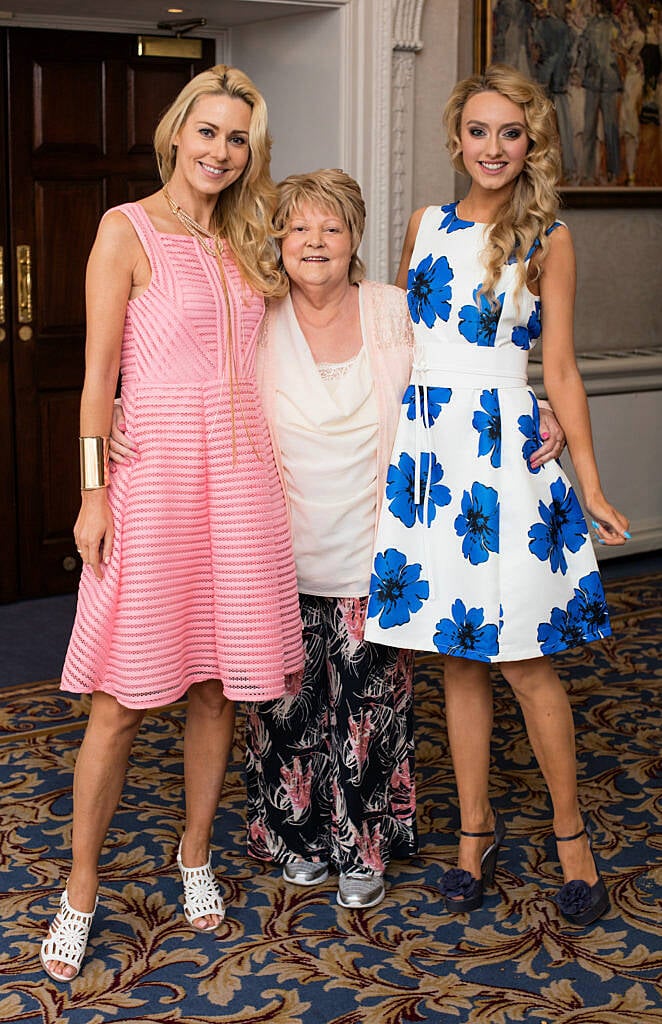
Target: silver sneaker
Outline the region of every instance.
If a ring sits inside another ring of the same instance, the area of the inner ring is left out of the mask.
[[[290,863],[284,865],[282,874],[286,882],[301,886],[312,886],[326,881],[328,877],[328,864],[325,862],[311,862],[303,859]]]
[[[356,868],[340,874],[337,901],[340,906],[349,909],[365,909],[378,905],[385,897],[385,888],[382,875],[365,869]]]

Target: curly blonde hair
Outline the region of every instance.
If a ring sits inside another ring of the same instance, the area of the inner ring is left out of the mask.
[[[360,187],[357,181],[340,169],[321,169],[310,173],[292,175],[277,184],[277,203],[272,220],[274,238],[281,239],[288,233],[291,216],[305,204],[333,212],[347,227],[351,235],[352,251],[349,267],[349,282],[354,285],[365,277],[365,267],[357,252],[363,236],[366,216],[366,210]]]
[[[561,172],[561,163],[555,112],[553,105],[540,87],[509,65],[494,64],[487,67],[482,75],[475,75],[457,83],[444,109],[443,119],[451,161],[457,172],[467,173],[462,157],[461,128],[463,110],[469,98],[484,91],[497,92],[522,108],[524,122],[530,142],[523,169],[516,181],[512,194],[499,210],[489,231],[483,257],[486,273],[481,290],[490,300],[503,267],[513,256],[517,263],[517,291],[521,291],[527,280],[526,256],[536,241],[540,246],[543,261],[549,247],[548,230],[555,221],[559,204],[557,188]]]
[[[270,233],[271,219],[276,197],[275,186],[270,175],[271,140],[267,127],[267,109],[264,99],[249,77],[237,68],[219,64],[199,74],[189,81],[160,119],[154,135],[154,145],[160,177],[165,185],[170,181],[176,164],[177,148],[173,140],[191,113],[196,102],[203,96],[226,96],[243,99],[251,108],[249,131],[249,160],[241,177],[220,193],[212,218],[212,228],[228,242],[243,278],[257,291],[267,297],[279,297],[287,293],[287,280],[279,266]]]

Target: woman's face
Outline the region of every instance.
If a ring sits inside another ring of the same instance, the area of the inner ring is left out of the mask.
[[[505,188],[512,188],[516,179],[522,171],[529,144],[522,107],[495,91],[485,91],[473,95],[466,102],[462,113],[460,142],[464,165],[474,184],[486,191],[493,192]]]
[[[281,245],[282,260],[287,274],[293,284],[300,287],[332,288],[349,279],[349,268],[352,255],[352,235],[345,221],[331,210],[305,203],[293,212],[289,222],[289,232],[282,238]]]
[[[193,106],[185,122],[173,138],[173,144],[177,146],[177,156],[173,181],[185,182],[195,190],[207,195],[216,195],[228,187],[241,176],[247,166],[250,154],[249,145],[249,129],[252,111],[250,105],[240,98],[221,95],[206,94],[200,97]]]

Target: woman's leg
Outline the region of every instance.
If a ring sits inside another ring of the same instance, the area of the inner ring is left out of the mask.
[[[89,719],[74,771],[73,799],[72,866],[67,886],[69,901],[74,910],[90,913],[94,908],[98,883],[98,861],[103,843],[122,791],[130,749],[145,712],[124,707],[111,695],[98,691],[93,694]],[[74,967],[49,960],[49,965],[62,975],[74,976]]]
[[[445,656],[444,661],[444,684],[448,739],[457,786],[462,830],[469,832],[488,832],[493,829],[495,820],[488,794],[490,747],[493,719],[492,694],[488,664],[467,659]],[[460,835],[458,855],[458,867],[470,872],[476,879],[481,877],[481,855],[492,842],[491,838],[472,838]]]
[[[251,856],[285,865],[292,865],[299,861],[327,863],[329,858],[329,823],[331,800],[331,788],[329,780],[327,670],[321,611],[322,598],[301,594],[299,598],[302,621],[305,662],[302,678],[294,680],[295,686],[280,699],[249,705],[246,735],[248,851]],[[311,884],[307,870],[300,875],[286,873],[287,880],[299,884]],[[324,870],[320,869],[320,875],[312,880],[323,880]]]
[[[191,686],[188,692],[187,714],[184,738],[184,766],[186,809],[185,831],[182,838],[181,855],[183,865],[190,868],[206,865],[209,857],[210,843],[213,821],[218,808],[234,736],[235,704],[224,696],[221,682],[217,680],[208,680]],[[207,924],[219,924],[221,919],[217,914],[194,920],[194,926],[202,930]]]
[[[413,655],[409,652],[365,641],[362,637],[368,598],[327,598],[325,610],[326,644],[328,667],[327,699],[331,724],[331,775],[336,796],[332,813],[332,838],[333,858],[342,873],[358,869],[382,875],[391,857],[411,856],[417,851],[413,721]]]
[[[528,735],[534,752],[548,787],[553,807],[555,836],[569,836],[582,831],[583,823],[578,802],[574,727],[570,703],[565,688],[548,658],[542,657],[519,662],[504,663],[500,667],[522,708]],[[582,879],[592,885],[597,881],[597,872],[586,834],[574,841],[559,843],[558,850],[565,881]]]

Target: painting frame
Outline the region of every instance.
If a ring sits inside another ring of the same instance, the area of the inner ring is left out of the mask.
[[[651,135],[651,126],[646,125],[647,139],[649,147],[651,136],[655,145],[654,153],[659,169],[655,174],[655,183],[649,184],[628,183],[619,181],[614,183],[586,183],[582,181],[563,181],[559,189],[564,207],[653,207],[662,206],[662,159],[658,158],[662,150],[662,140],[659,135],[662,129],[658,123],[656,136]],[[474,0],[474,71],[480,74],[494,57],[495,12],[501,3],[518,4],[534,12],[537,6],[547,6],[532,0]],[[605,149],[604,139],[598,141],[597,136],[594,145],[599,146],[603,162]],[[621,166],[624,144],[619,136],[619,166]],[[660,9],[660,22],[662,25],[662,1],[651,5]],[[529,53],[532,62],[536,55]],[[625,169],[621,169],[621,177],[625,174]],[[658,86],[657,95],[661,92]],[[641,144],[638,138],[637,145]]]

